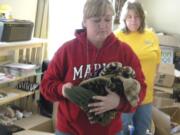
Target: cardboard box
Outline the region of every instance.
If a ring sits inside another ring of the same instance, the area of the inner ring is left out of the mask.
[[[167,92],[160,91],[156,90],[157,91],[154,91],[155,96],[157,97],[170,98],[171,98],[172,94],[171,94]]]
[[[25,130],[23,131],[12,134],[15,135],[54,135],[56,134],[44,132],[30,130]]]
[[[15,122],[15,125],[19,125],[18,126],[23,128],[24,129],[26,130],[22,131],[21,131],[14,134],[15,135],[53,135],[55,131],[54,131],[52,119],[42,116],[37,114],[38,115],[33,115],[32,117],[21,119],[23,120],[19,120]]]
[[[180,40],[179,40],[175,37],[172,35],[161,35],[157,34],[157,35],[159,39],[160,45],[168,46],[173,47],[180,47]]]
[[[155,84],[154,89],[156,91],[160,91],[165,92],[169,94],[173,94],[173,87],[170,88],[166,87],[156,86]]]
[[[176,123],[180,124],[180,106],[169,106],[171,107],[166,107],[160,108],[160,110],[169,115],[171,119],[171,121]]]
[[[53,126],[52,122],[54,121],[50,120],[48,121],[47,121],[38,125],[31,128],[30,130],[37,131],[50,133],[54,133],[55,132]]]
[[[41,115],[37,114],[34,115],[33,115],[30,117],[24,118],[20,120],[18,120],[14,122],[15,124],[16,125],[24,129],[31,129],[37,126],[47,122],[50,121],[51,121],[51,119]]]
[[[159,97],[155,96],[154,99],[153,105],[158,108],[161,108],[170,106],[174,105],[175,101],[175,100],[170,98],[164,97]]]
[[[170,135],[170,117],[166,114],[158,109],[154,107],[153,106],[152,112],[152,116],[155,126],[155,135]]]
[[[172,87],[174,83],[175,78],[174,71],[174,64],[162,64],[162,62],[159,66],[158,72],[157,72],[155,80],[155,85],[159,86],[168,87]]]

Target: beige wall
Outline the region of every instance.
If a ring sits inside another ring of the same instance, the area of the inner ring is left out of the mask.
[[[17,19],[30,20],[34,22],[35,22],[36,9],[37,1],[38,0],[0,0],[0,4],[9,4],[12,8],[12,12],[13,18]]]
[[[180,6],[180,0],[139,0],[142,4],[144,8],[147,12],[147,24],[152,27],[155,28],[156,31],[161,31],[173,34],[176,34],[180,35],[180,9],[179,4]]]

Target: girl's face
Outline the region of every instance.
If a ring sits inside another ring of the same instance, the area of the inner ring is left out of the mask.
[[[112,12],[109,10],[107,10],[106,14],[104,16],[94,17],[89,18],[84,21],[84,24],[87,30],[87,35],[88,39],[94,43],[103,42],[107,37],[108,36],[111,34],[112,30]]]
[[[127,27],[130,32],[134,32],[138,31],[139,27],[140,27],[141,23],[140,17],[138,16],[134,10],[129,10],[126,18],[125,21]]]

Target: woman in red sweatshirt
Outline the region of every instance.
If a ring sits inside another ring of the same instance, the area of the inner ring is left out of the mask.
[[[143,100],[145,93],[146,85],[144,82],[144,78],[143,74],[141,70],[141,66],[137,57],[128,45],[120,41],[116,38],[112,32],[112,17],[114,14],[113,8],[109,0],[87,0],[84,7],[83,14],[83,25],[84,29],[75,31],[75,38],[65,43],[58,49],[50,63],[46,72],[45,73],[41,83],[41,92],[45,98],[53,102],[58,102],[57,122],[56,129],[56,135],[117,135],[120,133],[122,126],[120,118],[122,112],[131,112],[134,108],[130,104],[125,97],[125,95],[121,96],[113,92],[109,92],[107,96],[97,96],[94,98],[98,99],[98,103],[90,104],[95,107],[92,111],[99,114],[113,109],[118,109],[118,115],[110,123],[105,126],[90,121],[84,111],[82,110],[76,105],[67,99],[64,91],[67,88],[78,85],[81,81],[86,79],[97,70],[101,68],[107,64],[111,62],[121,62],[125,66],[131,66],[135,70],[136,74],[136,79],[140,82],[141,88],[139,95],[139,104]]]

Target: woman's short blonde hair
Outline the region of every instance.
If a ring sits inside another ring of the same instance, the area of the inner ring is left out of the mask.
[[[120,27],[123,32],[128,33],[130,32],[126,25],[125,19],[126,21],[127,15],[129,10],[133,10],[140,18],[140,22],[141,22],[140,26],[138,30],[138,32],[142,33],[143,31],[144,33],[145,23],[145,16],[144,11],[141,4],[137,1],[131,1],[127,0],[124,5],[121,12],[120,19]]]
[[[84,6],[83,15],[83,20],[85,20],[91,17],[97,17],[105,15],[105,14],[107,11],[108,10],[112,11],[112,15],[114,15],[114,10],[112,4],[109,0],[87,0]]]

